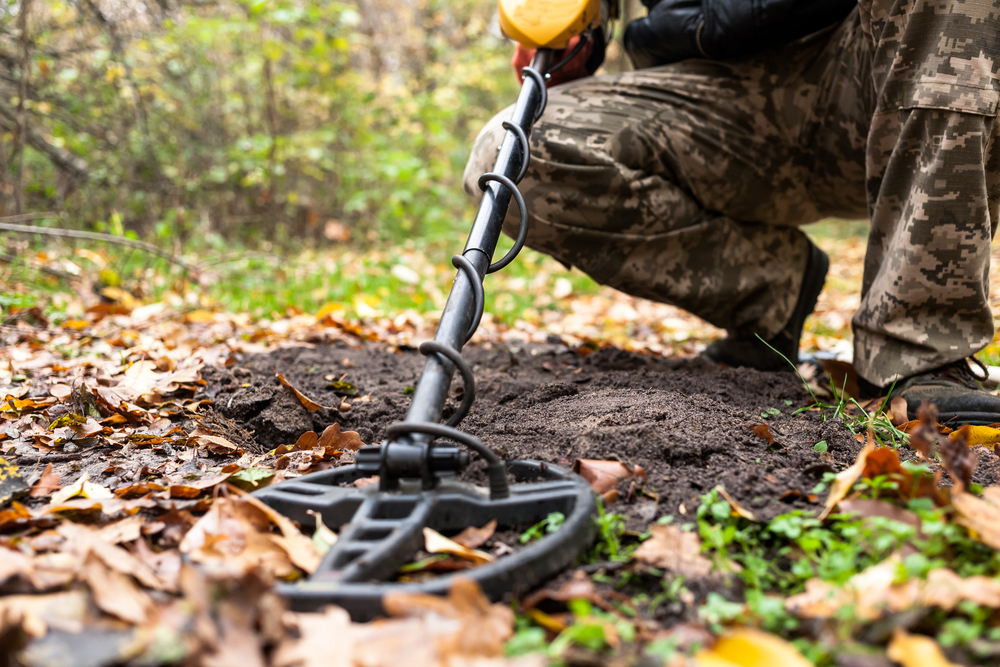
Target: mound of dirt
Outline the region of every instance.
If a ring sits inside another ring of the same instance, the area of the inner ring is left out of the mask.
[[[558,343],[513,349],[471,346],[463,353],[476,372],[477,400],[461,427],[485,441],[504,458],[529,458],[570,466],[575,458],[615,459],[643,466],[647,473],[646,494],[629,493],[629,483],[623,482],[616,508],[638,529],[660,515],[693,515],[700,496],[721,483],[735,499],[764,519],[797,507],[817,509],[822,501],[811,492],[825,472],[839,471],[853,462],[861,446],[840,420],[823,420],[818,412],[791,413],[811,402],[800,381],[791,373],[763,373],[748,369],[722,369],[702,359],[661,359],[608,348],[583,356]],[[293,348],[247,358],[229,369],[205,369],[206,393],[220,413],[252,430],[259,452],[295,442],[301,433],[339,422],[344,429],[358,431],[365,442],[379,442],[387,425],[403,419],[410,404],[408,387],[415,386],[425,359],[415,351],[389,350],[373,345],[355,349],[345,346]],[[326,409],[309,413],[275,377],[276,372],[322,406],[339,406],[347,390],[341,380],[357,387],[348,412]],[[447,410],[457,409],[462,390],[460,379],[455,381]],[[766,422],[775,441],[771,445],[751,428]],[[827,455],[813,449],[818,441],[827,441]]]

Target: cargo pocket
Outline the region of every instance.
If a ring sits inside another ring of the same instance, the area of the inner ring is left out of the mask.
[[[933,109],[975,114],[987,116],[996,116],[1000,102],[1000,91],[991,86],[977,86],[953,81],[954,77],[927,77],[915,82],[900,82],[895,85],[890,85],[880,99],[878,111],[882,113],[915,108]]]

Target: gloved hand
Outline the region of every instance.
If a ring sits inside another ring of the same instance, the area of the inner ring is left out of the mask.
[[[597,28],[577,55],[569,62],[558,70],[552,73],[551,77],[547,82],[547,88],[591,75],[602,65],[605,55],[605,43],[602,29]],[[518,44],[512,59],[512,64],[519,83],[523,83],[521,69],[529,65],[536,52],[536,49],[527,49]],[[553,56],[553,64],[560,62],[579,42],[581,36],[574,36],[568,43],[566,48]]]

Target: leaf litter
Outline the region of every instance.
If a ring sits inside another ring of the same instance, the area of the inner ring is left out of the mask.
[[[116,314],[90,324],[136,334],[85,339],[31,330],[5,349],[4,401],[0,408],[0,453],[25,482],[0,509],[2,627],[23,629],[25,641],[10,647],[25,664],[40,664],[45,651],[69,651],[74,633],[109,627],[105,662],[168,662],[316,664],[316,647],[328,644],[330,624],[342,629],[342,649],[326,656],[350,664],[451,664],[460,659],[481,664],[539,664],[539,657],[505,658],[504,646],[516,629],[509,605],[493,605],[465,581],[447,599],[403,598],[386,605],[393,618],[370,624],[352,624],[339,609],[310,615],[288,612],[272,590],[274,580],[294,580],[312,572],[336,535],[323,525],[310,536],[244,491],[348,462],[364,442],[378,442],[386,425],[403,416],[422,358],[399,345],[413,333],[397,326],[366,329],[328,314],[314,319],[297,315],[243,337],[234,334],[247,325],[222,313],[208,317],[147,321]],[[658,570],[691,582],[679,595],[681,609],[694,609],[717,584],[695,585],[719,570],[696,532],[679,524],[697,510],[701,491],[718,487],[733,517],[762,523],[792,508],[819,514],[823,509],[908,520],[898,502],[933,497],[924,483],[868,442],[863,449],[840,424],[790,414],[808,401],[794,379],[580,345],[512,339],[469,348],[484,382],[468,427],[509,457],[539,458],[580,470],[624,519],[625,567]],[[613,563],[577,571],[563,588],[542,589],[550,602],[592,604],[597,611],[565,610],[554,617],[533,604],[526,612],[566,637],[592,622],[613,654],[632,646],[622,622],[650,641],[668,629],[652,618],[635,620],[632,599],[591,581],[591,573],[622,571]],[[955,520],[989,545],[997,515],[995,486],[978,495],[966,489],[991,471],[978,467],[969,446],[994,444],[995,432],[968,430],[931,438],[931,418],[913,426],[930,444],[923,456],[941,461],[955,485],[932,503],[954,506]],[[991,607],[992,581],[939,568],[900,593],[894,578],[881,577],[886,598],[951,610],[964,601]],[[750,647],[777,664],[799,664],[795,649],[774,635],[736,624],[719,629],[721,640],[692,659],[703,665],[737,664]],[[497,557],[479,547],[519,542],[489,524],[449,537],[432,535],[426,550],[473,563]],[[878,507],[854,496],[861,481],[896,475],[897,489]],[[837,467],[848,469],[832,503],[810,490]],[[47,350],[57,344],[78,351],[60,359]],[[812,448],[822,439],[830,451]]]

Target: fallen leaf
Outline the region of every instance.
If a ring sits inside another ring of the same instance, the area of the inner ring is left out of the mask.
[[[122,620],[137,625],[146,621],[152,609],[152,599],[136,585],[130,577],[109,567],[95,555],[90,555],[85,561],[82,576],[89,586],[95,603],[101,610]]]
[[[482,527],[478,528],[471,526],[465,529],[453,538],[453,541],[464,547],[471,549],[475,549],[487,542],[495,533],[498,521],[494,518]]]
[[[951,491],[951,501],[957,512],[956,522],[966,527],[975,538],[996,550],[1000,550],[1000,487],[996,486],[983,489],[983,498],[979,498],[956,485]]]
[[[347,431],[341,432],[339,423],[335,423],[325,428],[319,438],[318,443],[318,447],[325,449],[344,450],[355,451],[364,445],[358,432],[354,431]]]
[[[867,457],[875,448],[873,432],[869,427],[868,442],[858,455],[856,460],[851,466],[837,474],[832,484],[823,509],[818,518],[823,521],[840,501],[845,497],[864,471]]]
[[[857,373],[852,363],[831,359],[822,359],[821,361],[823,368],[830,380],[831,385],[835,387],[838,394],[843,393],[849,398],[860,399],[860,392]]]
[[[52,385],[49,390],[50,394],[58,399],[62,400],[68,397],[72,394],[72,388],[66,385],[60,384]]]
[[[237,445],[220,436],[204,434],[192,435],[189,441],[198,444],[206,444],[208,448],[212,453],[223,454],[233,452],[238,449]]]
[[[619,461],[583,459],[575,459],[573,466],[573,471],[585,479],[597,493],[602,494],[615,490],[619,481],[634,477],[646,477],[646,473],[641,466],[629,466]]]
[[[897,395],[890,400],[890,411],[891,423],[897,426],[903,425],[908,423],[908,409],[906,399]]]
[[[948,435],[949,439],[965,438],[968,446],[984,445],[992,450],[1000,440],[1000,429],[993,428],[986,426],[976,426],[967,424]]]
[[[181,553],[187,554],[191,560],[225,570],[233,568],[241,574],[250,572],[258,568],[271,576],[282,578],[293,574],[296,570],[287,551],[276,539],[277,535],[270,533],[270,522],[266,514],[243,499],[230,496],[217,499],[206,514],[198,520],[185,535],[179,546]]]
[[[52,495],[50,503],[52,506],[64,504],[68,500],[78,495],[91,500],[100,500],[111,499],[115,497],[113,493],[108,489],[100,485],[89,482],[89,473],[86,472],[74,483],[61,489]]]
[[[715,489],[730,505],[735,514],[753,522],[757,521],[752,512],[744,507],[734,499],[730,495],[723,486],[719,485],[715,487]]]
[[[145,518],[139,515],[135,515],[104,526],[98,532],[98,537],[103,541],[109,544],[117,544],[123,542],[132,542],[140,538],[142,526],[145,524]]]
[[[423,532],[425,543],[425,549],[429,554],[444,553],[466,559],[478,564],[488,563],[496,560],[493,556],[484,552],[464,546],[444,536],[430,528],[424,527]]]
[[[477,584],[469,579],[459,577],[454,582],[446,599],[424,594],[388,593],[383,597],[383,607],[391,617],[419,617],[431,622],[433,615],[458,621],[459,631],[437,639],[435,643],[438,651],[445,659],[477,656],[498,657],[502,655],[504,644],[513,633],[514,615],[510,607],[501,603],[491,604]],[[405,660],[403,664],[415,664]]]
[[[700,554],[701,543],[696,533],[682,531],[679,526],[655,524],[650,529],[651,537],[641,544],[635,552],[634,557],[638,561],[656,568],[668,570],[686,577],[705,577],[712,571],[712,562]]]
[[[751,627],[734,627],[721,636],[711,649],[699,651],[694,660],[696,667],[811,667],[811,663],[791,644],[777,636]]]
[[[1000,579],[978,575],[962,578],[951,569],[939,568],[929,572],[920,594],[920,604],[928,606],[935,606],[950,612],[960,601],[968,601],[980,606],[996,609],[1000,608]]]
[[[886,656],[903,667],[960,667],[946,658],[937,643],[929,637],[921,635],[910,634],[901,628],[896,628],[887,647]]]
[[[12,629],[20,628],[30,637],[40,637],[45,635],[50,629],[77,634],[83,631],[85,621],[88,617],[89,599],[83,590],[72,590],[45,595],[12,595],[0,597],[0,635],[9,636]]]
[[[317,434],[313,431],[307,431],[300,436],[294,445],[294,449],[305,451],[310,450],[317,446],[318,439]]]
[[[1000,581],[990,577],[974,576],[963,579],[950,569],[940,568],[930,571],[925,579],[912,578],[901,582],[896,582],[902,560],[898,551],[885,560],[853,576],[842,586],[815,578],[808,580],[803,593],[785,599],[785,608],[802,618],[832,618],[844,607],[853,606],[856,617],[861,620],[872,621],[887,613],[897,613],[916,607],[938,607],[946,611],[953,610],[961,601],[968,601],[978,605],[995,609],[1000,608]]]
[[[61,473],[53,472],[53,467],[51,463],[48,463],[38,481],[32,487],[30,493],[30,497],[35,498],[40,498],[47,497],[60,488],[59,483],[61,479]]]
[[[774,444],[775,440],[771,432],[768,424],[760,424],[755,426],[751,429],[754,435],[765,440],[769,446]]]
[[[335,408],[328,408],[319,404],[306,396],[285,379],[285,377],[281,374],[275,374],[281,383],[281,384],[290,389],[303,406],[310,411],[316,411],[326,409],[337,409]]]

